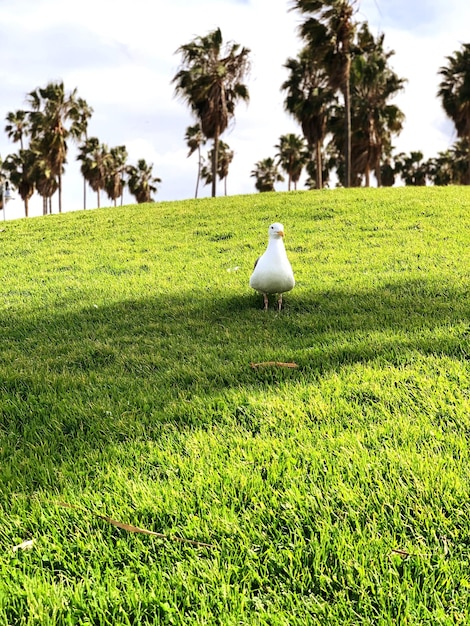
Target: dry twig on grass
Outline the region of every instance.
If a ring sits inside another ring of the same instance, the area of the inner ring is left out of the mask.
[[[211,544],[180,537],[170,536],[153,531],[128,524],[123,523],[106,516],[89,510],[83,507],[62,502],[58,502],[57,505],[63,507],[78,510],[95,516],[120,529],[133,533],[138,533],[152,536],[167,540],[190,544],[199,547],[206,547],[210,548],[215,547]]]
[[[266,361],[268,362],[253,363],[253,362],[250,364],[253,369],[266,366],[284,367],[287,368],[297,368],[298,366],[295,362],[291,362]]]

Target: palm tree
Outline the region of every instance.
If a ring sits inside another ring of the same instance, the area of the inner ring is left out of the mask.
[[[86,142],[88,135],[87,133],[88,129],[88,122],[93,113],[93,110],[83,98],[77,98],[75,108],[71,114],[74,120],[71,129],[71,133],[76,140]],[[86,180],[83,176],[83,208],[86,209]]]
[[[381,176],[381,161],[384,156],[390,156],[392,149],[392,136],[399,133],[403,128],[404,113],[396,106],[388,102],[396,93],[403,88],[404,80],[399,78],[389,67],[389,59],[395,52],[385,51],[383,46],[384,34],[380,35],[376,40],[369,31],[367,24],[363,24],[353,45],[350,80],[351,94],[351,146],[350,185],[359,187],[363,182],[369,187],[371,172],[375,173],[378,186],[382,185]],[[344,107],[338,104],[331,112],[328,122],[328,129],[332,136],[331,144],[336,154],[338,178],[345,185],[345,166],[343,148],[345,142]]]
[[[21,149],[18,153],[12,154],[7,156],[3,165],[4,170],[9,173],[9,177],[11,182],[18,191],[24,203],[25,209],[25,217],[29,216],[29,201],[35,191],[36,185],[37,171],[36,164],[37,156],[31,149]]]
[[[229,170],[230,165],[233,160],[234,155],[234,151],[230,149],[228,145],[224,142],[220,140],[219,145],[218,163],[217,172],[220,180],[224,182],[224,195],[227,196],[227,181]]]
[[[152,194],[157,192],[156,184],[161,182],[160,178],[153,176],[153,164],[147,164],[144,159],[140,159],[137,164],[137,166],[131,165],[127,167],[128,179],[128,185],[130,193],[135,197],[138,203],[153,202]]]
[[[200,124],[199,123],[192,126],[189,126],[186,131],[185,138],[189,151],[187,156],[190,157],[197,149],[198,157],[198,171],[196,184],[195,197],[196,199],[198,196],[198,191],[201,174],[202,161],[201,152],[201,146],[206,143],[206,139],[204,135],[201,130]]]
[[[439,73],[442,79],[439,85],[438,96],[441,98],[443,107],[448,117],[453,121],[459,138],[464,138],[470,141],[470,43],[462,44],[461,49],[457,51],[452,55],[447,57],[448,64],[440,68]],[[469,151],[467,172],[463,184],[470,184],[470,153]]]
[[[217,174],[220,181],[224,181],[224,194],[227,195],[227,179],[229,171],[229,167],[234,157],[234,153],[224,141],[220,140],[218,154]],[[204,181],[204,185],[212,184],[212,173],[213,151],[211,148],[208,153],[208,161],[209,165],[206,165],[203,161],[201,169],[201,177]]]
[[[110,200],[114,202],[115,207],[117,204],[117,198],[121,196],[121,205],[124,186],[124,174],[126,170],[126,163],[128,155],[127,150],[125,145],[121,145],[110,149],[108,157],[105,162],[105,190]]]
[[[182,65],[172,81],[175,85],[176,94],[186,101],[199,122],[204,136],[213,140],[212,181],[212,197],[216,196],[216,186],[219,138],[234,117],[235,105],[240,100],[249,101],[249,93],[244,81],[249,69],[249,50],[234,43],[227,44],[224,49],[221,31],[217,28],[204,37],[198,37],[189,43],[178,48],[177,52],[182,55]]]
[[[274,158],[268,157],[257,162],[250,175],[250,176],[256,178],[255,187],[259,192],[264,192],[275,191],[274,184],[277,182],[282,182],[284,178],[278,169],[278,166]]]
[[[297,189],[297,183],[300,178],[303,168],[307,161],[308,156],[304,139],[301,137],[292,133],[280,136],[279,142],[275,147],[278,151],[277,156],[279,165],[288,174],[288,191],[291,191],[291,183],[294,183],[294,189]]]
[[[356,152],[359,161],[351,169],[357,173],[364,173],[366,186],[370,186],[370,172],[374,170],[380,187],[380,163],[384,152],[390,152],[392,134],[399,134],[403,128],[404,115],[398,107],[387,102],[404,87],[405,79],[400,78],[390,69],[388,62],[394,51],[384,51],[384,34],[380,34],[376,40],[370,32],[367,23],[363,23],[359,31],[356,52],[352,57],[351,85],[352,131],[352,152]]]
[[[344,178],[346,187],[350,187],[351,175],[351,122],[350,89],[351,49],[356,25],[353,21],[354,9],[357,0],[293,0],[293,8],[308,16],[307,20],[300,26],[300,35],[306,42],[312,54],[323,66],[329,78],[330,86],[335,90],[339,89],[343,95],[344,105],[344,135],[345,139],[344,152],[345,173]]]
[[[470,148],[470,144],[467,139],[463,138],[456,141],[451,148],[443,152],[439,152],[437,157],[429,159],[426,164],[428,179],[435,185],[465,184],[468,173],[468,163]]]
[[[395,169],[400,175],[405,184],[405,185],[418,186],[426,186],[427,167],[425,163],[423,163],[423,153],[420,151],[411,151],[409,155],[402,153],[398,154],[395,158]]]
[[[52,213],[52,197],[58,188],[58,182],[51,169],[49,162],[42,154],[35,152],[36,160],[35,158],[34,175],[36,188],[43,201],[43,215],[47,215],[47,213]]]
[[[387,156],[381,164],[380,167],[380,185],[386,187],[392,187],[395,182],[395,177],[397,172],[395,167],[392,161],[391,157]]]
[[[453,179],[456,184],[468,184],[468,162],[470,158],[470,140],[466,138],[461,138],[452,145],[450,149],[452,167]]]
[[[337,164],[337,160],[335,154],[331,154],[331,146],[327,146],[327,150],[322,151],[321,162],[322,167],[321,178],[323,188],[328,185],[331,171],[334,170]],[[306,187],[311,190],[318,189],[318,184],[317,159],[308,159],[305,166],[307,176],[305,184]]]
[[[9,112],[6,117],[7,124],[5,126],[5,131],[10,140],[20,143],[20,150],[24,149],[23,137],[29,132],[29,119],[28,112],[23,110],[18,110],[14,112]]]
[[[44,88],[39,88],[31,92],[27,98],[32,110],[29,116],[31,124],[31,148],[41,154],[45,160],[52,176],[57,179],[57,187],[59,195],[59,212],[62,212],[62,176],[68,148],[67,140],[72,134],[67,122],[73,123],[76,118],[77,103],[76,89],[66,94],[63,82],[50,83]]]
[[[297,58],[289,58],[284,66],[289,70],[290,76],[283,84],[281,89],[287,91],[284,107],[299,123],[310,150],[314,152],[316,163],[316,188],[321,189],[323,185],[322,176],[322,147],[326,133],[329,111],[335,101],[334,92],[329,85],[328,77],[324,69],[313,56],[308,48],[304,48],[299,54]]]
[[[10,183],[9,183],[7,170],[4,167],[4,163],[0,156],[0,210],[5,210],[6,205],[5,198],[6,192],[10,190]],[[4,220],[5,218],[5,211],[4,213]]]
[[[101,144],[97,137],[91,137],[85,141],[79,149],[79,153],[76,158],[82,162],[80,170],[84,178],[90,186],[97,194],[97,207],[100,208],[100,191],[105,188],[106,180],[107,162],[109,159],[109,150],[106,144]]]

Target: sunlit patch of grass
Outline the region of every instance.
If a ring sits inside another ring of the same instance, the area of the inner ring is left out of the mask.
[[[8,223],[0,236],[1,347],[0,360],[0,624],[319,624],[466,624],[470,615],[468,441],[470,433],[469,192],[466,188],[404,189],[263,194],[98,210]],[[281,311],[262,311],[262,299],[247,287],[254,260],[266,245],[267,225],[277,219],[285,224],[287,250],[298,282]],[[163,534],[165,539],[118,529],[99,515]],[[250,363],[295,362],[298,368],[250,367]],[[210,544],[210,548],[179,542],[179,537]],[[12,549],[31,539],[29,548]]]

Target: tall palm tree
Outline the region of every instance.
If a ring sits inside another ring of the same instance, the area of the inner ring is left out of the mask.
[[[284,66],[290,71],[289,78],[283,83],[281,89],[287,92],[284,107],[299,123],[310,150],[313,151],[316,162],[316,188],[321,189],[323,185],[322,176],[323,167],[322,162],[322,146],[325,139],[329,112],[335,101],[334,91],[330,87],[328,77],[321,64],[317,61],[308,48],[304,48],[299,54],[297,58],[289,58]]]
[[[268,157],[257,162],[254,167],[250,175],[250,176],[256,178],[255,187],[259,192],[264,192],[275,191],[274,184],[277,182],[281,182],[285,179],[279,171],[278,166],[274,158]]]
[[[8,113],[6,117],[7,124],[5,126],[5,131],[10,140],[20,143],[20,149],[23,150],[24,146],[23,138],[29,131],[29,119],[28,112],[24,110],[16,110],[18,111]]]
[[[212,179],[212,197],[216,196],[216,187],[218,156],[219,138],[234,117],[235,105],[240,100],[249,101],[249,93],[244,81],[249,69],[249,49],[234,43],[228,43],[224,48],[221,30],[217,28],[204,37],[198,37],[189,43],[178,48],[177,52],[182,55],[182,66],[172,80],[175,85],[175,93],[188,103],[200,124],[204,136],[213,140]]]
[[[398,77],[388,64],[390,57],[394,54],[394,50],[384,51],[384,34],[380,34],[376,40],[370,32],[367,23],[363,23],[358,33],[356,51],[353,56],[351,73],[352,109],[353,122],[352,143],[354,143],[354,133],[361,135],[359,142],[356,142],[356,153],[358,152],[357,143],[362,143],[360,150],[362,161],[356,171],[364,172],[366,186],[370,186],[370,171],[375,170],[378,184],[380,187],[380,163],[384,152],[391,152],[391,134],[399,134],[403,128],[404,115],[398,107],[387,102],[403,89],[405,80]]]
[[[344,102],[344,131],[345,142],[344,149],[345,177],[345,186],[349,188],[351,179],[351,122],[350,89],[351,50],[355,29],[355,24],[353,20],[357,0],[293,0],[293,8],[308,16],[305,22],[300,25],[300,34],[310,48],[312,53],[323,65],[329,77],[330,86],[341,91]]]
[[[441,98],[443,107],[448,117],[453,121],[459,138],[464,138],[470,141],[470,43],[462,44],[461,49],[453,53],[453,55],[446,57],[447,61],[447,65],[440,68],[439,73],[442,79],[439,85],[438,96]],[[465,177],[464,184],[470,184],[470,153],[469,151],[467,174]]]
[[[48,161],[40,152],[35,152],[36,160],[35,158],[34,175],[36,188],[43,201],[43,215],[47,215],[48,213],[52,213],[52,196],[58,191],[58,182],[52,171]]]
[[[188,127],[186,131],[185,138],[189,151],[187,156],[190,157],[196,150],[198,155],[198,169],[195,193],[195,198],[198,198],[198,191],[201,174],[202,161],[201,152],[201,146],[206,143],[206,139],[201,130],[200,124],[199,123]]]
[[[93,108],[89,106],[87,102],[82,98],[77,98],[75,107],[71,113],[73,119],[73,123],[71,127],[71,134],[76,140],[86,142],[88,135],[88,122],[93,113]],[[83,208],[86,209],[86,180],[83,176]]]
[[[232,163],[234,156],[234,151],[224,142],[220,140],[219,145],[218,163],[217,172],[220,180],[224,182],[224,195],[227,196],[227,181],[229,170],[230,164]]]
[[[218,154],[217,174],[220,181],[224,181],[224,194],[227,195],[227,179],[230,165],[234,157],[234,153],[226,143],[220,140]],[[201,170],[201,177],[203,180],[205,185],[212,184],[212,171],[213,149],[208,151],[208,158],[209,166],[203,162]]]
[[[81,161],[80,170],[84,178],[90,186],[93,191],[97,193],[97,207],[100,208],[100,193],[105,187],[106,181],[107,161],[110,159],[108,146],[99,142],[98,138],[92,137],[86,140],[79,149],[77,160]]]
[[[321,179],[323,187],[328,186],[331,172],[336,168],[337,164],[336,155],[331,150],[331,145],[328,145],[326,149],[322,151],[321,164],[322,166]],[[318,168],[317,160],[309,158],[306,163],[305,167],[307,175],[305,186],[311,190],[318,189],[318,179],[317,166]]]
[[[36,161],[38,155],[29,149],[22,149],[17,153],[11,154],[6,157],[3,167],[9,174],[10,181],[18,191],[24,203],[25,209],[25,217],[29,217],[29,201],[35,191],[37,175]]]
[[[274,146],[278,150],[277,155],[279,165],[288,174],[288,191],[291,191],[291,184],[294,183],[294,189],[297,189],[297,183],[300,178],[303,169],[307,161],[308,155],[303,137],[290,133],[281,136],[278,144]]]
[[[27,99],[32,108],[30,115],[31,129],[31,148],[40,153],[47,162],[52,176],[56,178],[59,198],[59,212],[62,212],[62,177],[68,149],[67,140],[71,136],[70,124],[75,121],[77,98],[76,89],[66,94],[63,81],[49,84],[44,88],[39,88],[29,93]]]
[[[161,179],[153,175],[153,164],[147,164],[144,159],[139,159],[137,166],[131,165],[127,167],[128,179],[128,185],[130,193],[135,197],[138,203],[153,202],[152,194],[157,192],[156,184],[160,183]]]
[[[117,204],[117,198],[121,197],[121,205],[124,186],[124,174],[126,171],[126,163],[128,155],[125,144],[111,148],[109,152],[109,156],[106,160],[105,167],[105,190],[109,198],[114,202],[115,207]]]

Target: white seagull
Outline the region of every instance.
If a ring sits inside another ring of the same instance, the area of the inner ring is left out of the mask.
[[[264,300],[264,310],[268,310],[268,294],[278,294],[278,310],[281,310],[283,293],[291,290],[295,284],[294,274],[286,253],[283,240],[284,234],[284,226],[277,222],[270,225],[268,229],[268,245],[265,253],[256,260],[249,283],[252,288],[263,294]]]

